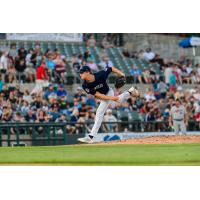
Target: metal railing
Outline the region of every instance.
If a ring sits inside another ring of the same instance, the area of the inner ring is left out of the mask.
[[[28,123],[0,123],[0,146],[10,146],[17,145],[15,146],[28,145],[32,146],[45,145],[56,145],[73,144],[77,143],[77,138],[83,136],[87,133],[89,133],[93,125],[93,122],[83,123],[74,123],[70,122],[66,123],[57,123],[53,122],[49,123],[32,123],[26,122]],[[169,125],[167,121],[157,122],[132,121],[119,121],[117,122],[103,122],[100,128],[99,132],[102,133],[122,132],[127,131],[140,133],[141,132],[164,132],[173,131]],[[200,122],[190,121],[187,127],[188,131],[200,131]]]

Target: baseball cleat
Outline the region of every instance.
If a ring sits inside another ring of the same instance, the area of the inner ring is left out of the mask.
[[[76,139],[80,142],[85,143],[91,144],[92,142],[93,144],[93,140],[88,136],[85,137]]]
[[[139,92],[136,88],[132,87],[127,91],[132,95],[130,96],[137,97],[141,94]]]

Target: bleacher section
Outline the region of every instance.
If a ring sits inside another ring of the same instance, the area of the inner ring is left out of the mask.
[[[77,75],[72,66],[70,63],[70,59],[73,54],[84,54],[85,51],[89,50],[94,57],[95,63],[99,64],[100,60],[100,47],[88,47],[83,44],[75,43],[71,43],[51,42],[40,42],[40,46],[43,52],[45,52],[48,48],[52,50],[53,51],[57,48],[60,53],[66,56],[69,63],[69,65],[67,71],[67,84],[70,85],[74,83],[79,83],[80,81],[77,76]],[[118,47],[107,49],[106,48],[106,52],[112,62],[113,62],[114,66],[123,71],[128,77],[127,81],[131,84],[133,81],[132,77],[130,75],[130,70],[132,67],[132,65],[135,65],[143,71],[144,69],[152,67],[156,70],[157,74],[162,75],[158,64],[151,64],[144,60],[142,60],[131,58],[125,58],[122,54],[122,48]],[[26,49],[34,48],[37,42],[23,41],[14,41],[14,43],[16,43],[17,48],[23,47]],[[13,41],[8,41],[2,40],[4,41],[0,41],[0,49],[4,48],[9,47],[12,42],[13,44]],[[114,78],[112,75],[109,80],[110,84],[114,82]]]

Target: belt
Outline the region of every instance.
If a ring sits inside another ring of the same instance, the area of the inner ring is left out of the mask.
[[[182,121],[184,119],[172,119],[175,121]]]

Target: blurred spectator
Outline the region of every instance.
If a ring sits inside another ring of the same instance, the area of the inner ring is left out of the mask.
[[[174,92],[176,88],[176,82],[177,84],[176,77],[176,71],[174,70],[173,69],[172,73],[169,78],[169,87],[170,91]]]
[[[32,99],[32,98],[28,90],[25,90],[23,96],[23,100],[29,102],[27,103],[31,103]]]
[[[16,58],[15,63],[15,68],[17,72],[17,80],[19,80],[19,82],[23,82],[24,84],[25,80],[25,77],[24,72],[26,68],[26,67],[25,59],[23,58],[19,59],[21,58]]]
[[[157,86],[157,90],[160,95],[160,98],[165,98],[168,90],[168,88],[167,84],[165,84],[162,80],[158,82]]]
[[[152,67],[149,69],[150,79],[151,84],[153,82],[154,83],[159,79],[159,75],[158,75],[153,67]]]
[[[59,122],[66,123],[67,121],[66,115],[65,114],[61,114],[60,117],[55,120],[55,122]]]
[[[111,48],[114,46],[108,41],[107,36],[105,36],[102,41],[101,44],[103,48]]]
[[[148,122],[155,121],[156,117],[155,116],[154,110],[150,110],[146,115],[146,121]]]
[[[36,120],[36,116],[34,111],[30,109],[29,109],[25,117],[25,120],[28,122],[35,122]]]
[[[95,72],[97,72],[99,70],[96,64],[93,59],[88,59],[87,67],[88,65],[92,71],[93,70]]]
[[[27,116],[26,115],[28,112],[30,108],[30,106],[28,102],[29,101],[23,101],[23,103],[20,110],[23,116]]]
[[[107,55],[106,51],[104,47],[101,47],[99,55],[101,61],[102,59],[103,61],[103,58],[107,56]]]
[[[7,51],[3,51],[3,52],[0,59],[0,71],[2,75],[2,80],[5,81],[5,76],[9,63],[8,52]]]
[[[61,116],[60,115],[58,104],[53,104],[48,113],[49,113],[50,117],[51,120],[54,121]]]
[[[7,70],[7,73],[5,78],[6,82],[11,83],[13,83],[16,79],[16,73],[17,73],[15,68],[14,65],[10,65]]]
[[[136,82],[142,83],[142,72],[139,68],[138,70],[138,67],[133,65],[132,69],[130,71],[131,76],[132,75],[134,79],[134,83],[138,83]]]
[[[130,58],[130,54],[127,48],[124,48],[122,52],[122,53],[125,57]]]
[[[51,116],[47,115],[45,111],[41,109],[39,109],[38,111],[37,109],[36,116],[36,122],[48,122],[51,118]],[[41,132],[43,129],[43,127],[41,127],[40,130]]]
[[[145,59],[144,55],[145,56],[144,54],[144,50],[140,50],[137,56],[139,59]]]
[[[94,108],[96,107],[96,101],[93,95],[88,95],[88,99],[86,101],[86,105],[90,106]]]
[[[14,43],[12,44],[11,44],[9,52],[9,54],[13,61],[14,61],[15,57],[17,57],[18,53],[17,51],[16,44]]]
[[[94,57],[88,49],[84,54],[84,59],[87,63],[89,59],[95,60],[94,59]],[[83,63],[82,62],[82,64],[83,64]]]
[[[94,37],[94,35],[91,35],[89,39],[87,40],[86,45],[89,47],[95,47],[96,45],[96,41]]]
[[[164,72],[165,78],[165,83],[168,84],[169,84],[170,80],[170,77],[172,73],[172,67],[169,65],[167,65]]]
[[[104,131],[111,132],[117,132],[118,130],[118,125],[117,123],[113,123],[113,122],[117,122],[117,118],[112,114],[112,110],[110,109],[109,108],[106,112],[105,117],[104,115],[104,120],[102,121],[106,122],[105,127],[106,130]]]
[[[104,70],[109,67],[113,67],[113,63],[112,62],[109,58],[110,57],[106,56],[104,57],[103,58],[103,62],[102,60],[99,64],[99,66]]]
[[[2,91],[4,84],[4,82],[3,82],[1,74],[0,75],[0,93]]]
[[[143,80],[144,78],[144,83],[151,83],[150,71],[147,69],[146,69],[142,72]]]
[[[67,116],[69,116],[71,114],[70,110],[70,106],[68,102],[66,101],[66,97],[64,96],[60,96],[62,97],[58,100],[58,104],[60,112],[66,115]]]
[[[12,120],[12,111],[10,107],[6,106],[4,106],[2,111],[1,120],[3,122],[11,122]]]
[[[27,52],[24,47],[22,47],[18,50],[18,55],[20,61],[22,59],[25,60],[27,53]]]
[[[55,78],[56,82],[61,83],[66,83],[66,73],[67,75],[66,68],[66,64],[61,55],[57,52],[56,55],[57,53],[56,59],[54,59],[55,64],[56,62],[55,69]]]
[[[29,66],[31,65],[27,66],[24,72],[26,79],[26,80],[28,83],[32,83],[35,82],[36,76],[35,77],[36,71],[33,66]]]
[[[32,58],[33,53],[34,55],[34,50],[32,48],[28,50],[28,54],[27,54],[25,59],[26,61],[26,65],[29,66],[33,66],[33,63],[31,62],[32,60],[31,61]]]
[[[13,120],[13,122],[25,122],[25,120],[23,116],[22,116],[20,112],[18,112],[14,115]]]
[[[83,94],[83,89],[81,87],[77,87],[77,91],[75,92],[74,97],[76,101],[81,101],[82,96],[86,96]]]
[[[144,59],[148,61],[150,61],[154,59],[155,58],[155,54],[156,53],[152,52],[151,48],[147,48],[145,52],[144,53]]]
[[[37,94],[41,92],[43,87],[45,87],[49,85],[48,80],[48,79],[45,69],[46,65],[45,62],[42,62],[40,66],[37,68],[36,75],[36,84],[34,88],[31,93],[31,94],[35,93]]]
[[[51,84],[49,84],[49,85],[45,92],[44,93],[45,100],[46,98],[47,100],[51,98],[55,98],[56,100],[57,96],[57,93],[54,89],[53,85]]]
[[[59,85],[59,87],[57,91],[57,97],[59,98],[64,97],[66,100],[67,96],[67,92],[64,88],[64,85],[60,84],[62,85]]]
[[[80,57],[78,58],[77,54],[73,54],[71,60],[72,65],[73,69],[77,72],[80,70],[82,62],[82,57],[78,56]]]
[[[77,122],[79,118],[79,110],[76,108],[75,108],[72,113],[71,118],[71,120],[69,121],[73,122]]]
[[[155,57],[151,60],[149,61],[151,62],[155,62],[162,66],[165,64],[164,61],[163,57],[162,59],[159,54],[155,54]]]
[[[156,100],[155,96],[152,89],[150,88],[148,88],[146,94],[145,92],[144,97],[147,102],[151,100]]]

